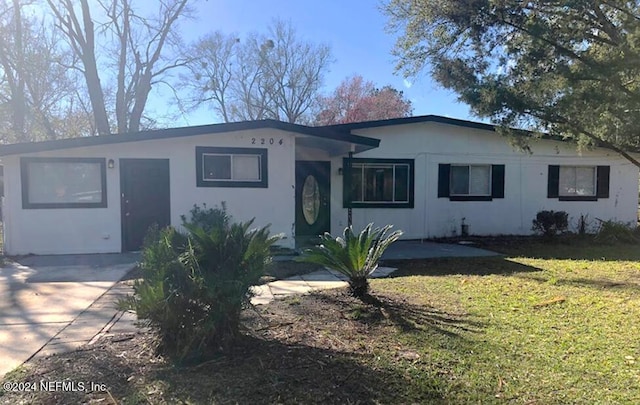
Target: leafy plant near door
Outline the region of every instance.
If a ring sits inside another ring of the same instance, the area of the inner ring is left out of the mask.
[[[388,225],[382,228],[373,228],[373,223],[369,223],[358,235],[355,235],[351,226],[345,228],[343,236],[334,238],[328,233],[322,234],[320,244],[312,248],[305,250],[304,255],[298,260],[321,265],[339,272],[349,278],[349,291],[353,296],[362,299],[368,295],[369,289],[368,277],[378,268],[378,262],[385,250],[403,234],[399,229],[387,235],[393,225]]]
[[[271,258],[269,249],[279,239],[281,235],[270,236],[268,226],[252,230],[253,220],[242,223],[231,223],[225,209],[216,208],[208,210],[193,209],[191,221],[182,223],[188,233],[181,233],[170,227],[160,230],[155,229],[146,237],[141,264],[142,278],[134,284],[134,295],[120,302],[121,307],[135,310],[139,319],[144,320],[158,331],[161,339],[160,349],[177,363],[191,363],[204,360],[220,350],[229,347],[239,335],[239,322],[241,309],[250,299],[250,286],[257,284]]]

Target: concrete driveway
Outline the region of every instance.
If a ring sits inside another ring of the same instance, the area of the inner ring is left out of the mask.
[[[457,257],[477,257],[500,256],[499,253],[494,252],[464,244],[439,243],[427,241],[398,241],[390,245],[381,258],[385,260],[426,259],[434,258]]]
[[[0,269],[0,377],[32,357],[44,346],[51,341],[93,303],[134,267],[139,258],[138,254],[98,254],[93,255],[31,256],[8,261],[6,265]],[[109,309],[109,314],[113,315],[113,310]]]

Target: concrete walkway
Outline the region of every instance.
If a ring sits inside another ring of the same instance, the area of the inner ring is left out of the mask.
[[[71,350],[88,341],[113,317],[116,312],[110,299],[97,300],[106,293],[112,295],[111,288],[134,267],[137,261],[137,256],[127,255],[71,255],[69,256],[32,256],[9,261],[0,269],[0,377],[29,359],[46,347],[51,353]],[[103,305],[102,302],[111,302]]]
[[[296,276],[252,287],[252,291],[255,295],[251,300],[252,305],[260,305],[267,304],[275,299],[293,295],[299,295],[306,294],[312,291],[327,289],[338,288],[347,286],[347,277],[333,270],[324,269],[299,276]],[[379,278],[387,276],[397,269],[388,267],[379,267],[369,278]]]
[[[382,256],[382,260],[430,259],[432,258],[455,257],[477,257],[500,256],[498,253],[474,247],[470,244],[460,243],[456,244],[446,243],[440,243],[425,241],[397,241],[388,247]]]

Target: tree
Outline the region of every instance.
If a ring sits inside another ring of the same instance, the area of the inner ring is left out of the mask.
[[[473,0],[467,2],[432,0],[390,0],[385,6],[391,29],[402,32],[394,51],[399,60],[398,69],[406,75],[415,75],[428,68],[433,78],[443,86],[456,92],[460,100],[470,105],[476,115],[490,118],[505,128],[514,127],[571,138],[581,146],[600,145],[614,150],[639,167],[640,163],[629,152],[640,148],[640,49],[637,45],[640,35],[640,3],[614,0],[555,2],[543,1],[521,2],[517,1]]]
[[[182,79],[191,95],[189,107],[196,108],[206,102],[225,122],[245,120],[276,119],[294,123],[307,121],[323,82],[323,77],[331,61],[330,48],[325,44],[316,45],[299,39],[296,31],[290,23],[276,20],[269,26],[267,34],[251,33],[244,40],[235,35],[229,35],[218,32],[206,36],[197,41],[188,51],[188,55],[198,55],[187,63],[189,74]]]
[[[380,89],[374,87],[373,82],[365,81],[360,74],[344,79],[331,95],[320,99],[320,110],[315,119],[315,125],[330,125],[364,121],[388,119],[411,116],[412,111],[411,101],[405,98],[403,92],[395,89],[390,86],[385,86]]]
[[[56,32],[48,29],[43,20],[29,15],[25,16],[23,11],[24,5],[17,0],[13,0],[10,5],[7,1],[0,2],[0,67],[0,126],[3,142],[25,142],[86,134],[91,127],[83,124],[82,128],[69,124],[77,121],[86,122],[86,113],[81,107],[80,93],[75,85],[73,76],[63,65],[70,63],[71,56],[61,45],[60,39]]]
[[[88,0],[79,0],[79,11],[75,6],[76,2],[69,0],[47,0],[55,18],[57,26],[65,35],[74,53],[81,62],[73,67],[81,71],[85,79],[97,130],[100,135],[110,134],[112,128],[110,124],[104,86],[101,81],[100,73],[115,69],[115,114],[117,131],[121,133],[139,131],[144,112],[152,87],[163,80],[169,70],[184,64],[175,58],[167,58],[164,54],[168,45],[178,47],[180,42],[175,30],[177,22],[181,17],[188,16],[187,0],[165,0],[158,3],[158,12],[156,17],[144,17],[134,10],[129,0],[106,0],[96,2],[107,18],[97,31],[94,25],[94,19]],[[98,47],[110,50],[110,54],[115,55],[115,60],[109,63],[101,60],[96,52]],[[100,69],[102,63],[114,69]]]

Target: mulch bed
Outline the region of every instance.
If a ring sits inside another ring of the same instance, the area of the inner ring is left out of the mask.
[[[379,301],[365,304],[348,296],[343,288],[301,297],[293,297],[244,311],[243,316],[244,336],[234,349],[204,363],[192,367],[175,368],[156,352],[158,342],[152,332],[110,336],[89,347],[70,353],[41,359],[10,375],[4,380],[13,382],[65,381],[100,384],[108,391],[80,392],[22,392],[0,393],[0,404],[132,403],[376,403],[419,402],[437,400],[440,394],[427,383],[425,389],[406,389],[412,383],[402,370],[420,366],[420,356],[409,348],[401,346],[394,337],[398,328],[407,329],[428,321],[427,308],[406,302],[402,297],[379,296]]]

